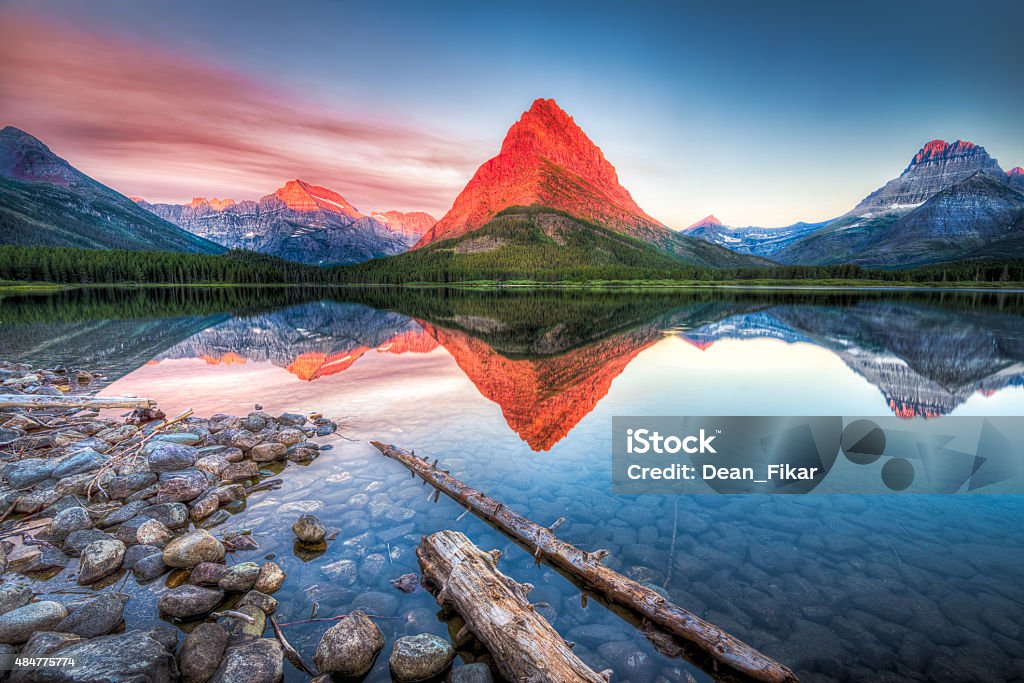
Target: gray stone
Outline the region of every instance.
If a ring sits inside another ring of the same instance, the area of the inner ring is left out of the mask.
[[[51,476],[56,479],[62,478],[93,471],[99,468],[109,460],[109,456],[104,455],[90,448],[85,448],[70,456],[54,469]]]
[[[219,562],[224,558],[225,552],[224,545],[206,530],[195,530],[175,539],[165,546],[163,556],[164,563],[172,567],[192,567],[202,562]]]
[[[50,631],[66,617],[68,613],[65,607],[59,603],[51,601],[42,601],[25,605],[12,610],[0,616],[0,643],[16,645],[26,642],[33,633],[39,631]]]
[[[344,677],[362,676],[369,671],[377,654],[384,647],[385,639],[381,631],[365,613],[357,610],[349,614],[326,631],[319,642],[314,659],[318,672]]]
[[[492,683],[493,679],[490,668],[486,663],[478,662],[457,667],[452,670],[450,679],[450,683]]]
[[[170,529],[176,529],[186,526],[189,522],[189,511],[188,507],[181,503],[165,503],[146,507],[141,513],[160,522]]]
[[[352,608],[362,610],[369,614],[385,616],[393,616],[399,607],[399,598],[391,593],[385,593],[377,591],[370,591],[359,594],[352,602]]]
[[[33,597],[33,592],[29,586],[22,584],[15,584],[9,583],[0,585],[0,616],[28,604]]]
[[[105,487],[111,499],[118,500],[122,500],[127,498],[133,494],[150,486],[156,483],[158,479],[156,473],[146,472],[138,472],[128,475],[120,476],[116,476],[111,479]]]
[[[438,676],[449,667],[455,656],[455,650],[448,641],[433,634],[424,633],[413,636],[404,636],[395,642],[389,661],[392,674],[400,683],[409,683],[426,680]]]
[[[256,590],[249,590],[239,602],[238,607],[249,605],[259,608],[267,615],[271,615],[276,611],[278,603],[273,597]]]
[[[199,435],[189,432],[178,432],[176,433],[164,433],[156,435],[153,439],[153,442],[178,444],[186,446],[194,446],[202,440]]]
[[[306,416],[296,413],[283,413],[277,417],[277,422],[291,426],[302,426],[307,420]]]
[[[230,567],[222,578],[218,581],[218,587],[222,590],[230,592],[244,592],[250,590],[254,585],[260,573],[260,565],[254,562],[245,562]]]
[[[257,462],[269,462],[286,458],[288,448],[285,444],[272,442],[266,442],[253,447],[250,453],[250,457]]]
[[[127,503],[103,516],[96,524],[97,527],[104,528],[124,523],[138,515],[147,507],[146,501],[133,501]]]
[[[216,490],[210,490],[191,504],[190,517],[193,521],[201,521],[217,511],[220,505],[220,502]]]
[[[123,542],[113,539],[106,539],[92,542],[82,550],[81,555],[78,583],[84,585],[97,581],[113,573],[119,569],[125,553],[126,547]]]
[[[81,530],[91,528],[93,524],[90,516],[87,510],[82,507],[70,507],[58,512],[51,521],[48,530],[48,537],[55,541],[62,541],[72,532]]]
[[[125,605],[130,596],[123,593],[105,592],[76,607],[69,615],[56,626],[55,630],[59,632],[70,633],[86,638],[91,638],[108,634],[114,630],[122,620]]]
[[[162,554],[162,550],[156,546],[146,545],[135,545],[130,547],[126,550],[122,565],[126,569],[132,569],[137,562],[145,558],[155,554]]]
[[[138,581],[145,581],[157,578],[165,573],[170,568],[164,563],[162,553],[158,552],[146,556],[134,563],[132,567],[132,572]]]
[[[254,642],[227,648],[222,663],[209,683],[277,683],[283,678],[283,650],[281,644],[276,640],[261,639]]]
[[[342,559],[326,565],[322,566],[320,570],[326,576],[332,580],[332,583],[343,586],[350,586],[354,584],[357,579],[358,571],[356,563],[352,560],[346,559]]]
[[[74,557],[80,556],[82,550],[94,541],[108,539],[112,539],[111,535],[97,529],[82,529],[70,533],[65,539],[62,547],[65,553]]]
[[[228,567],[223,564],[211,562],[202,562],[194,567],[189,576],[188,582],[195,585],[208,586],[216,586],[220,581],[228,572]]]
[[[221,625],[214,623],[202,623],[185,637],[181,650],[178,655],[179,667],[183,683],[204,683],[212,677],[220,665],[227,643],[227,633]]]
[[[177,667],[172,653],[148,631],[136,631],[123,634],[95,638],[60,649],[61,656],[73,659],[77,665],[73,668],[45,668],[36,672],[33,680],[42,683],[58,682],[69,683],[94,683],[100,681],[122,681],[136,683],[171,683],[177,679]]]
[[[148,458],[149,467],[152,472],[160,473],[173,472],[193,467],[198,459],[198,451],[191,446],[172,443],[159,443],[150,452]]]
[[[203,616],[210,613],[220,602],[225,595],[222,591],[208,589],[186,584],[172,589],[164,593],[159,599],[157,605],[162,614],[181,619],[188,619]]]
[[[300,541],[312,544],[320,543],[326,536],[326,529],[317,517],[311,514],[303,514],[299,518],[292,526],[293,531]]]
[[[3,474],[12,489],[23,489],[49,478],[57,465],[56,460],[32,458],[18,461],[3,468]]]
[[[154,519],[149,519],[139,526],[136,532],[136,539],[139,544],[163,547],[174,538],[173,532],[160,522]]]

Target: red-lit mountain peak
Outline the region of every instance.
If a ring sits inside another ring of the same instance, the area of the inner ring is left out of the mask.
[[[303,212],[322,211],[344,214],[356,218],[364,216],[343,197],[332,190],[296,179],[289,181],[282,187],[275,191],[274,195],[285,203],[287,207],[295,211]]]
[[[1024,176],[1024,167],[1017,166],[1013,168],[1009,171],[1007,173],[1008,176]]]
[[[914,158],[911,165],[918,164],[934,160],[948,159],[963,156],[970,156],[978,151],[978,147],[973,142],[958,140],[952,143],[948,143],[943,140],[938,139],[927,142]],[[983,149],[979,150],[984,153]]]
[[[456,237],[481,227],[498,212],[511,206],[539,204],[560,210],[628,234],[648,233],[668,230],[640,208],[625,188],[620,185],[615,168],[575,122],[554,100],[538,99],[507,132],[498,155],[483,164],[456,199],[451,209],[416,245],[422,246],[441,239]]]
[[[711,214],[699,220],[685,229],[684,232],[693,230],[704,227],[723,227],[723,225],[715,215]]]

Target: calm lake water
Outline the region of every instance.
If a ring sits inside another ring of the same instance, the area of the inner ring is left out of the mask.
[[[435,291],[165,290],[88,291],[0,298],[0,356],[47,366],[59,363],[103,370],[111,379],[103,394],[153,397],[169,415],[184,410],[245,414],[258,402],[271,412],[319,410],[348,424],[333,446],[309,466],[288,465],[279,491],[256,494],[226,528],[252,528],[261,548],[229,557],[231,563],[274,556],[289,576],[278,595],[280,622],[338,614],[357,607],[375,615],[389,642],[367,681],[389,680],[386,655],[395,637],[427,631],[450,635],[429,593],[398,593],[388,580],[418,570],[414,550],[421,536],[447,527],[461,530],[482,548],[504,550],[501,570],[533,585],[540,609],[594,669],[614,668],[618,682],[715,680],[699,666],[661,653],[629,622],[591,597],[584,606],[579,589],[494,530],[444,497],[438,501],[400,465],[379,456],[368,440],[378,439],[436,457],[455,475],[544,525],[565,516],[559,536],[586,549],[608,548],[610,566],[668,592],[674,601],[794,668],[804,681],[1024,681],[1024,497],[1012,495],[623,496],[611,494],[611,417],[617,415],[853,415],[933,418],[946,415],[1024,415],[1024,295],[1005,293],[679,291],[466,293]],[[303,511],[312,511],[340,534],[319,557],[295,552],[289,525]],[[163,581],[138,586],[130,579],[129,627],[153,622]],[[290,641],[310,660],[326,623],[287,626]],[[47,589],[73,584],[60,574]],[[289,679],[306,678],[287,665]]]

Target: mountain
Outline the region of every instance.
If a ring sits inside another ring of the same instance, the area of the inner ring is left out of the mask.
[[[779,250],[772,257],[783,263],[820,265],[853,263],[871,267],[893,267],[918,265],[970,258],[984,258],[985,248],[1003,243],[1008,249],[995,258],[1015,258],[1024,256],[1024,240],[1015,236],[1019,217],[1024,208],[1024,195],[1015,190],[1017,174],[1005,174],[994,159],[982,147],[966,141],[946,142],[935,139],[922,147],[901,175],[869,195],[849,212]]]
[[[186,204],[153,204],[136,198],[139,206],[193,233],[232,249],[245,249],[309,264],[350,264],[404,252],[418,239],[417,230],[426,222],[434,222],[427,214],[404,214],[397,212],[372,216],[363,214],[337,192],[296,179],[258,200],[208,199],[199,196]]]
[[[615,168],[575,122],[554,100],[538,99],[507,132],[498,155],[481,165],[444,217],[424,235],[414,248],[421,248],[442,240],[458,238],[483,227],[502,210],[515,206],[544,206],[561,211],[571,216],[647,242],[682,259],[697,263],[713,263],[717,265],[758,265],[751,261],[737,258],[726,250],[708,249],[706,244],[670,230],[643,211],[619,182]]]
[[[130,199],[84,174],[56,155],[42,141],[19,129],[9,126],[0,130],[0,244],[38,245],[57,247],[102,248],[179,251],[215,254],[225,252],[223,247],[188,232],[140,208]]]
[[[391,231],[401,236],[411,248],[428,231],[436,224],[437,220],[429,214],[424,212],[401,212],[392,210],[384,212],[372,212],[371,217],[388,226]]]
[[[705,267],[717,267],[734,262],[760,265],[763,261],[734,253],[731,259],[722,257],[732,252],[699,240],[691,240],[690,255],[685,261],[642,240],[543,206],[536,205],[529,207],[511,207],[502,211],[482,227],[453,238],[447,238],[390,258],[351,266],[344,271],[348,281],[362,283],[441,282],[491,280],[584,280],[656,278],[684,268],[689,264]]]
[[[1010,186],[1022,191],[1024,191],[1024,167],[1020,167],[1018,166],[1007,172],[1007,176]]]
[[[799,222],[789,226],[779,228],[745,227],[736,228],[725,226],[712,215],[707,217],[683,230],[684,234],[731,250],[738,253],[752,255],[771,259],[773,255],[794,242],[822,227],[824,223],[809,223]]]

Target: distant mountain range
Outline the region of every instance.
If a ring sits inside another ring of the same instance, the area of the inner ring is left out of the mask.
[[[1024,169],[1017,167],[1006,174],[984,148],[970,142],[933,140],[922,147],[902,173],[869,195],[843,216],[818,224],[799,223],[783,228],[728,228],[717,222],[699,222],[683,232],[739,252],[764,256],[785,264],[824,265],[851,263],[876,267],[910,266],[973,258],[1019,258],[1024,256]]]
[[[39,245],[58,247],[103,248],[180,251],[214,254],[226,251],[222,246],[186,231],[140,208],[127,197],[81,173],[35,137],[15,127],[9,126],[0,130],[0,244]]]
[[[304,263],[323,265],[351,264],[404,252],[436,221],[428,214],[392,212],[368,215],[360,212],[337,192],[296,179],[288,182],[273,193],[254,201],[197,197],[187,204],[152,204],[140,198],[134,198],[139,206],[195,234],[232,249],[245,249]]]

